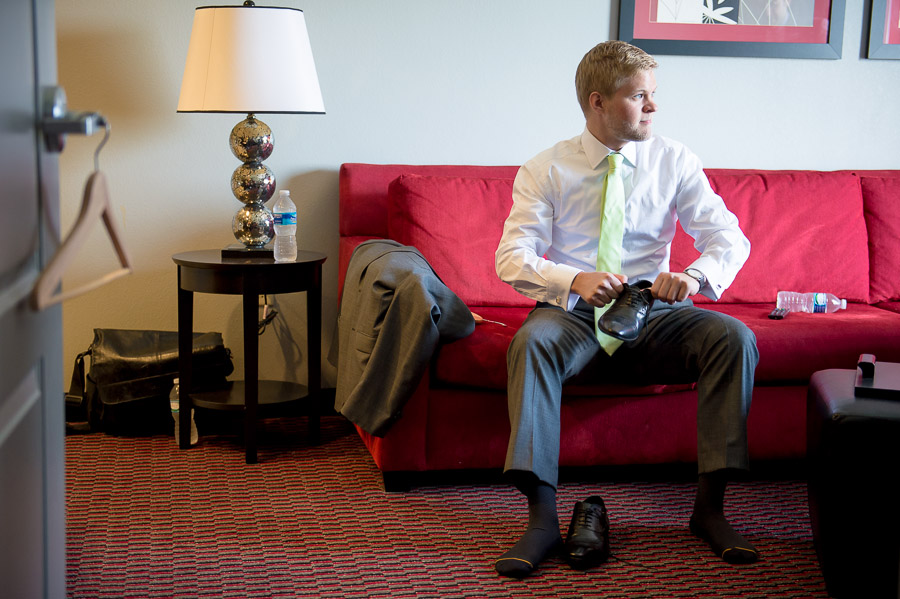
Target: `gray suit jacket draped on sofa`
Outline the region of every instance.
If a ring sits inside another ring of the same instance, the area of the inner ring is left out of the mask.
[[[474,332],[475,322],[468,308],[440,279],[418,249],[390,240],[372,240],[360,244],[355,250],[348,265],[338,319],[338,364],[335,409],[370,434],[382,437],[400,416],[403,406],[414,391],[427,367],[439,341],[453,341]]]

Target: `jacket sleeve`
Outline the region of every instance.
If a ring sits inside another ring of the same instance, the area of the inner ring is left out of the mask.
[[[352,316],[356,325],[341,338],[348,343],[341,348],[341,363],[348,371],[338,371],[340,404],[335,405],[343,415],[371,434],[382,437],[400,416],[404,405],[413,394],[427,368],[440,340],[451,340],[466,336],[474,330],[475,323],[469,311],[457,296],[442,283],[419,252],[396,252],[387,253],[374,264],[370,264],[362,285],[366,297],[357,302],[358,306],[366,306],[367,313],[360,309]]]

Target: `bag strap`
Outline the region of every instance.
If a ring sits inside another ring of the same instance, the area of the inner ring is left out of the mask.
[[[78,354],[75,359],[72,378],[70,385],[69,390],[65,395],[65,401],[67,412],[71,410],[77,410],[77,414],[83,414],[86,421],[86,409],[84,392],[85,386],[84,357],[92,352],[91,348]]]

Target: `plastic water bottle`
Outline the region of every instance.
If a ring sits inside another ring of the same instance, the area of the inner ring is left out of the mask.
[[[780,291],[777,295],[776,308],[785,308],[792,312],[823,313],[832,313],[842,309],[846,309],[847,303],[845,299],[841,299],[830,293],[804,293],[785,291]]]
[[[275,236],[274,247],[274,258],[276,262],[296,261],[297,249],[296,232],[297,218],[296,206],[291,200],[289,190],[281,190],[273,208]]]
[[[174,421],[174,428],[176,445],[179,443],[179,417],[180,413],[179,394],[180,392],[179,379],[175,378],[173,382],[173,386],[170,392],[170,407]],[[191,413],[191,421],[190,444],[193,445],[198,442],[198,433],[194,417],[194,411],[192,408]]]

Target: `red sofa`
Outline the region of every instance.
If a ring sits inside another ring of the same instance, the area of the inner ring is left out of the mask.
[[[881,361],[900,361],[900,171],[772,171],[707,169],[710,182],[739,220],[752,245],[750,259],[718,303],[698,299],[698,306],[731,314],[744,322],[756,333],[760,355],[748,428],[751,460],[803,458],[805,451],[805,402],[810,374],[827,368],[853,368],[860,353],[872,353]],[[420,249],[444,281],[476,314],[509,325],[479,324],[471,336],[441,347],[398,423],[381,439],[359,431],[390,490],[406,486],[411,472],[502,468],[509,432],[506,396],[506,348],[533,304],[496,278],[493,256],[511,203],[511,187],[518,167],[490,166],[427,166],[344,164],[340,172],[340,285],[354,247],[366,239],[389,238]],[[692,385],[582,385],[568,384],[562,406],[561,467],[696,462],[696,392]],[[848,309],[834,314],[792,314],[780,321],[768,319],[778,290],[831,292],[848,301]],[[690,239],[678,227],[672,243],[671,269],[680,271],[697,256]]]

